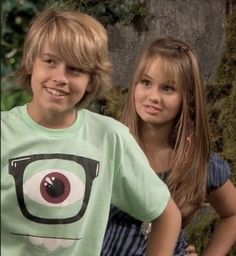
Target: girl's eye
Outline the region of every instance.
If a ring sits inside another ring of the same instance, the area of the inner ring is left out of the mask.
[[[175,87],[171,85],[164,85],[163,88],[164,91],[169,92],[175,91]]]
[[[146,79],[142,79],[144,80],[141,80],[141,84],[143,84],[145,86],[150,86],[151,84],[152,83],[148,80]]]

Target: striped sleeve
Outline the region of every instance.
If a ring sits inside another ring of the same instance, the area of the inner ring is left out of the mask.
[[[207,186],[207,192],[208,194],[213,191],[219,188],[224,185],[226,181],[230,178],[231,173],[231,169],[228,162],[224,160],[218,155],[215,153],[211,156],[208,169]]]

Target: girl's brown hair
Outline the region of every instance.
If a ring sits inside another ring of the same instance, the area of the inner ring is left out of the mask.
[[[111,73],[112,67],[108,57],[108,42],[106,30],[99,22],[92,17],[82,13],[74,11],[65,11],[45,10],[35,17],[29,28],[24,44],[21,65],[17,73],[17,80],[20,85],[29,90],[31,86],[31,73],[33,64],[35,59],[42,51],[46,43],[50,45],[61,58],[70,66],[77,67],[90,74],[90,82],[92,86],[92,90],[87,96],[87,93],[79,104],[80,106],[93,98],[103,91],[111,87]]]
[[[176,119],[173,126],[172,132],[169,137],[169,143],[173,150],[173,154],[170,163],[170,173],[168,176],[167,183],[172,195],[182,214],[184,224],[187,224],[192,218],[203,202],[205,197],[208,162],[210,153],[210,137],[206,106],[205,91],[202,74],[196,54],[190,46],[183,42],[174,38],[166,37],[154,41],[143,53],[138,64],[127,98],[121,121],[129,127],[131,132],[143,149],[142,133],[141,124],[142,121],[135,110],[134,93],[136,85],[141,80],[147,66],[158,57],[163,61],[163,65],[164,75],[170,79],[176,76],[181,89],[182,99],[182,105],[181,110]]]

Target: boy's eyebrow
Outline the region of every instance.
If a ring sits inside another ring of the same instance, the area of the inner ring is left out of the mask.
[[[42,58],[46,58],[44,57],[49,58],[50,58],[54,59],[58,61],[61,61],[61,58],[58,56],[52,53],[46,52],[42,53],[41,53],[40,57]]]
[[[41,55],[42,57],[45,56],[56,58],[57,56],[51,53],[42,53]]]

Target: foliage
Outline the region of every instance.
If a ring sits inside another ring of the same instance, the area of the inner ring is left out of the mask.
[[[97,99],[90,103],[87,107],[90,110],[101,114],[104,115],[112,117],[118,120],[120,119],[121,115],[124,105],[127,93],[127,89],[125,89],[119,86],[115,86],[108,91],[99,99]]]
[[[145,1],[137,0],[115,0],[111,1],[107,0],[102,1],[96,0],[80,0],[76,1],[72,0],[59,0],[55,1],[53,0],[49,0],[47,6],[54,9],[66,9],[79,10],[82,12],[87,13],[98,18],[103,25],[113,25],[118,22],[120,22],[127,25],[132,23],[135,25],[137,24],[138,20],[142,19],[147,16],[148,12],[146,6]]]
[[[207,93],[209,113],[210,120],[212,132],[213,142],[213,147],[215,151],[219,153],[231,163],[233,172],[232,175],[232,180],[236,185],[236,134],[235,130],[236,124],[236,58],[236,28],[234,24],[236,23],[236,13],[234,8],[231,13],[226,19],[225,24],[226,38],[225,45],[225,49],[218,67],[217,70],[216,80],[216,84],[212,85],[207,85]]]
[[[204,250],[209,242],[211,238],[211,236],[214,230],[216,225],[218,224],[218,220],[217,216],[214,212],[209,209],[209,206],[206,205],[199,213],[190,225],[186,228],[185,233],[186,236],[189,242],[194,245],[199,255],[201,255]],[[226,256],[234,256],[236,252],[236,248],[234,246]]]
[[[199,213],[191,224],[187,227],[185,231],[187,239],[193,243],[197,251],[198,252],[202,252],[206,246],[209,242],[211,235],[214,230],[214,228],[216,221],[216,215],[212,212],[208,210],[204,210],[201,214]]]
[[[18,67],[22,51],[22,47],[25,33],[27,29],[32,18],[38,13],[42,6],[43,1],[39,2],[42,4],[35,4],[34,1],[22,0],[2,0],[1,19],[1,77],[8,73],[14,70]]]
[[[12,88],[10,92],[9,93],[10,96],[9,97],[5,97],[1,95],[1,109],[3,110],[7,110],[13,108],[13,107],[22,105],[25,103],[30,101],[31,97],[31,95],[25,91],[22,90],[17,88]]]
[[[235,28],[236,20],[236,7],[232,7],[232,12],[225,20],[224,25],[226,36],[225,49],[219,65],[217,69],[216,79],[216,83],[217,82],[221,84],[232,84],[234,80],[235,82],[236,80],[236,26]]]
[[[127,89],[123,89],[122,87],[116,86],[114,88],[106,94],[103,103],[102,113],[105,115],[107,115],[119,120],[123,109],[126,98],[127,93]]]

